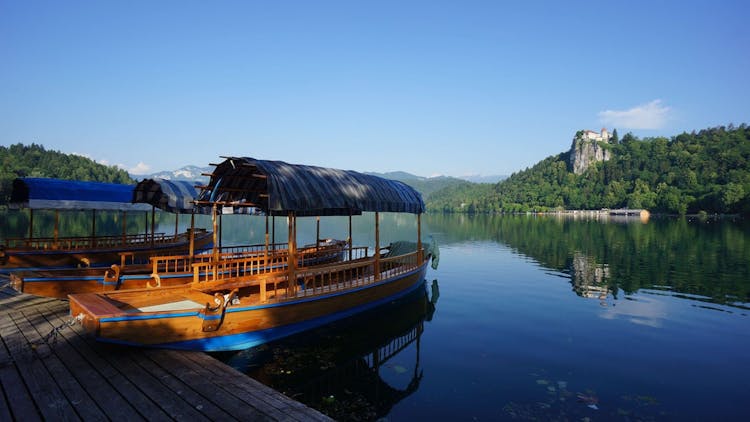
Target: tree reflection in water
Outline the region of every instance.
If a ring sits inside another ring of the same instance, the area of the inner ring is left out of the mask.
[[[338,420],[374,420],[388,415],[393,406],[418,389],[423,376],[420,366],[421,336],[424,330],[424,322],[432,320],[439,295],[438,280],[433,280],[429,296],[424,285],[406,296],[383,306],[348,319],[272,343],[236,353],[219,356],[222,360],[262,382]]]

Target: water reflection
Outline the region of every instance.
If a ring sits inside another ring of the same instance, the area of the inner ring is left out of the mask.
[[[570,269],[572,277],[571,283],[576,294],[583,297],[599,299],[602,305],[606,307],[606,299],[610,290],[608,284],[610,277],[609,265],[605,264],[599,264],[593,258],[576,251],[573,255]]]
[[[728,219],[701,220],[652,218],[645,225],[634,219],[604,222],[593,219],[576,219],[551,216],[459,216],[427,215],[425,223],[442,244],[489,240],[506,245],[519,255],[531,258],[541,265],[570,277],[573,290],[577,295],[602,300],[608,295],[613,299],[643,291],[660,292],[674,297],[747,309],[750,302],[750,225],[747,221]]]
[[[429,296],[424,286],[406,296],[380,308],[358,315],[343,322],[333,324],[276,342],[237,353],[221,355],[219,358],[256,379],[338,420],[375,420],[389,414],[392,407],[418,389],[424,375],[420,366],[421,342],[425,321],[432,321],[439,296],[439,283],[435,280],[431,283]]]

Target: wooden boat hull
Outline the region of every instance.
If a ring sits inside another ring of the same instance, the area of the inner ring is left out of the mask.
[[[109,248],[96,248],[74,249],[55,248],[41,249],[5,248],[0,251],[0,271],[5,272],[17,270],[28,270],[52,268],[102,266],[120,262],[122,253],[131,253],[133,262],[148,261],[149,257],[159,255],[172,255],[188,253],[189,245],[189,236],[183,232],[175,242],[158,243],[153,245],[149,242],[144,242]],[[213,242],[212,233],[202,230],[197,230],[193,245],[196,251],[211,247]]]
[[[241,303],[228,306],[224,315],[208,315],[201,307],[187,305],[185,309],[153,312],[127,312],[116,306],[117,298],[113,295],[109,300],[100,295],[70,295],[71,316],[81,316],[83,326],[100,341],[128,345],[189,350],[214,351],[242,350],[326,324],[378,306],[405,295],[424,285],[427,260],[411,270],[380,281],[362,286],[315,296],[305,297],[273,303],[245,306]],[[131,297],[138,297],[142,300],[149,294],[178,297],[200,304],[200,293],[193,290],[187,285],[174,288],[129,292]],[[206,322],[217,320],[218,329],[214,331],[205,331]],[[203,294],[210,300],[212,296]],[[160,299],[154,296],[155,303]]]
[[[99,293],[117,290],[136,289],[143,289],[148,287],[148,283],[154,284],[154,279],[151,275],[152,267],[147,264],[126,266],[118,276],[114,276],[112,269],[104,267],[73,269],[27,271],[16,271],[10,273],[10,286],[20,292],[40,296],[65,299],[69,294],[78,293]],[[164,275],[160,277],[161,286],[172,286],[185,284],[191,282],[193,276],[192,272],[178,272]]]

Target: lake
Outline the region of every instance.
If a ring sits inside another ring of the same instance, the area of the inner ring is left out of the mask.
[[[744,420],[747,416],[746,401],[750,387],[750,317],[750,228],[746,223],[720,220],[653,219],[644,225],[638,220],[606,222],[539,216],[454,216],[425,215],[425,232],[435,235],[442,249],[438,271],[429,270],[425,290],[413,297],[345,323],[221,358],[263,382],[340,419],[435,420]]]
[[[342,420],[635,420],[745,420],[750,378],[750,224],[730,219],[651,219],[646,225],[635,219],[601,221],[548,216],[424,215],[422,232],[436,238],[441,250],[439,269],[428,271],[424,289],[387,306],[331,326],[238,353],[219,354],[215,356],[282,392]],[[224,244],[262,243],[265,226],[263,217],[224,216],[222,237]],[[384,214],[381,223],[381,244],[416,236],[414,216]],[[372,214],[354,218],[353,238],[356,245],[374,245]],[[347,237],[346,218],[321,219],[321,237]],[[300,219],[299,244],[315,241],[315,219]],[[23,232],[23,214],[8,213],[5,236]],[[174,216],[159,215],[160,231],[174,231]],[[81,216],[74,216],[68,225],[85,234],[89,226]],[[275,219],[277,241],[286,238],[286,220]],[[146,218],[127,218],[135,231],[147,226]],[[197,226],[210,227],[207,219],[201,216]],[[110,228],[116,233],[122,228],[114,221]],[[190,220],[183,218],[179,223],[181,230]],[[105,220],[96,227],[110,227]]]

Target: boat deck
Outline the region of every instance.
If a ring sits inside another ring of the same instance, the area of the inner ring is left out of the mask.
[[[18,293],[6,286],[7,280],[0,277],[0,420],[280,420],[287,421],[330,420],[327,416],[287,397],[203,353],[165,350],[132,348],[98,343],[85,336],[80,325],[67,325],[70,320],[67,301]],[[43,340],[57,327],[61,327],[56,335]]]

